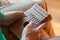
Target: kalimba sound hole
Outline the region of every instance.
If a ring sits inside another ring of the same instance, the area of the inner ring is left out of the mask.
[[[28,21],[24,23],[24,28],[29,22]]]

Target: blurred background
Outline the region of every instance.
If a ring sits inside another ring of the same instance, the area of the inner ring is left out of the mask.
[[[47,3],[48,8],[48,12],[52,15],[53,21],[52,19],[52,23],[54,30],[54,31],[56,35],[56,36],[60,36],[60,0],[45,0]]]

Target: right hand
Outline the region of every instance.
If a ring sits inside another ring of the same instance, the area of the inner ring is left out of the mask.
[[[42,24],[38,27],[34,29],[33,30],[34,24],[33,22],[30,22],[24,29],[22,33],[22,38],[26,38],[28,40],[38,40],[43,39],[41,40],[48,39],[49,38],[48,34],[43,30],[42,31],[41,27],[45,27],[47,23],[44,23]]]

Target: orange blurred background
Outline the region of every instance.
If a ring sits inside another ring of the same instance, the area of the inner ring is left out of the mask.
[[[58,36],[60,35],[60,0],[46,0],[48,8],[48,12],[52,15],[53,21],[52,19],[52,23],[54,30],[54,31],[57,37]]]

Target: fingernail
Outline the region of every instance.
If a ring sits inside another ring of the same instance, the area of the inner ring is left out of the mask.
[[[30,25],[32,22],[29,22]]]
[[[29,25],[30,24],[34,24],[34,22],[30,21]]]
[[[29,24],[30,26],[34,26],[34,22],[30,22]]]
[[[28,26],[33,26],[35,24],[33,22],[29,22]]]

